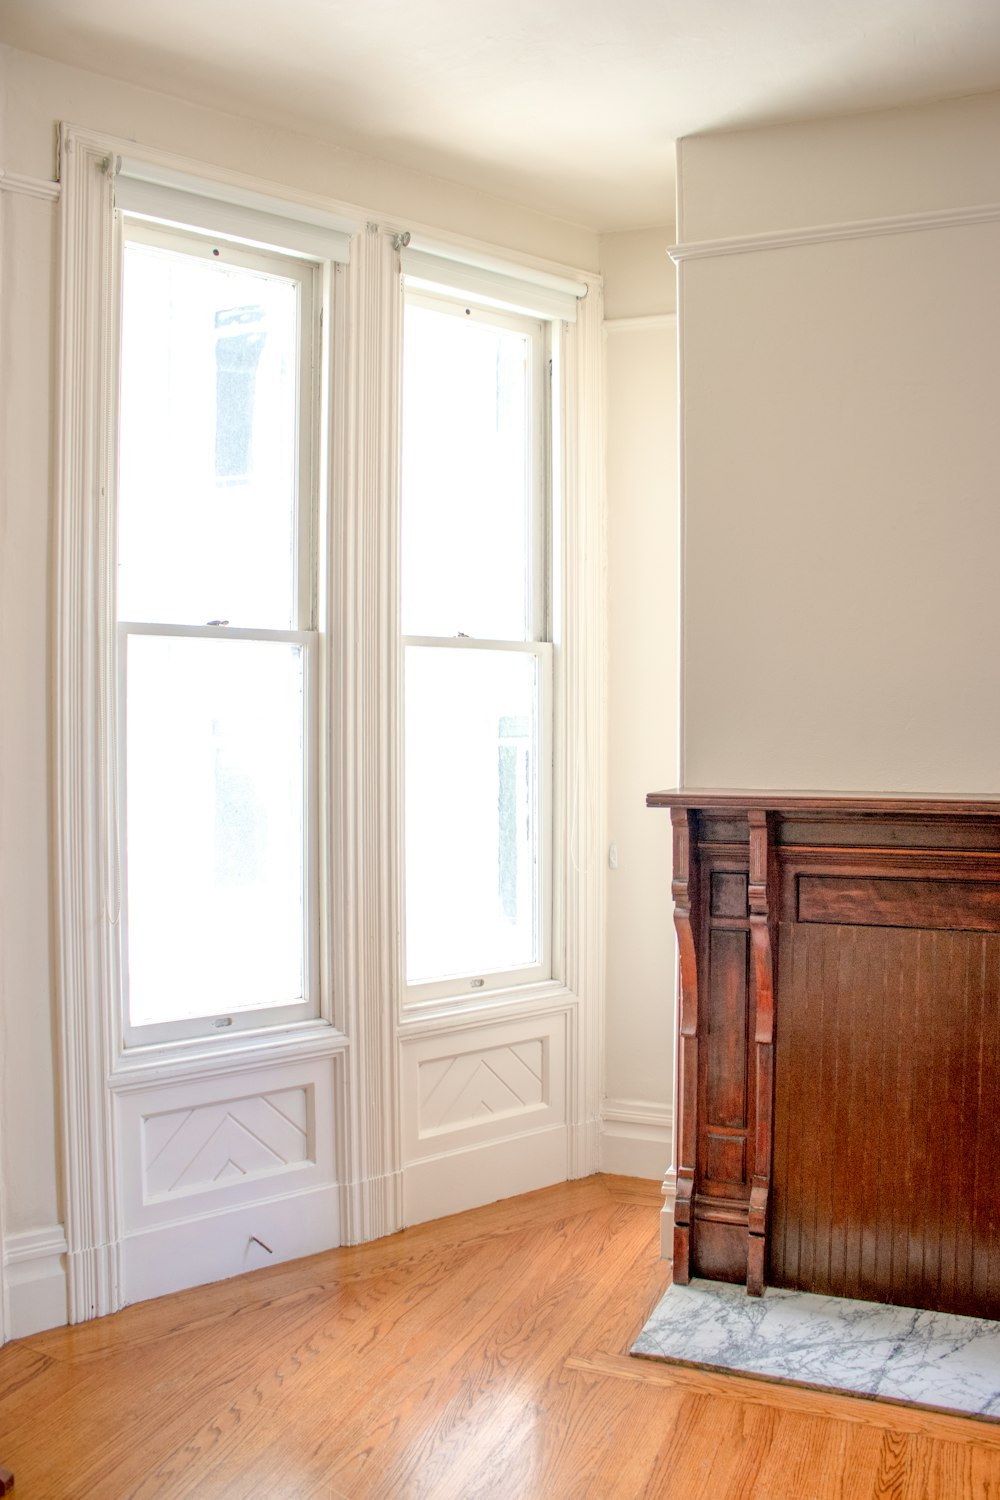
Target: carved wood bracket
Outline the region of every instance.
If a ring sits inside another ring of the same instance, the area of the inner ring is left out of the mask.
[[[697,914],[699,888],[696,813],[674,808],[672,813],[673,835],[673,869],[672,892],[679,953],[680,980],[679,995],[678,1098],[680,1102],[675,1211],[673,1277],[674,1283],[685,1284],[690,1280],[692,1202],[695,1186],[697,1152],[698,1038],[698,983],[697,942],[692,913]]]

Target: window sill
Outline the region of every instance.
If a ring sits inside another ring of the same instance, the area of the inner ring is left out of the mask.
[[[205,1038],[135,1048],[119,1058],[108,1080],[108,1087],[114,1093],[124,1093],[158,1083],[196,1077],[218,1077],[247,1070],[255,1066],[308,1059],[342,1053],[348,1048],[348,1037],[330,1023],[312,1021],[285,1029],[274,1028],[259,1032],[247,1032],[207,1043]]]
[[[547,981],[495,991],[430,1000],[404,1005],[398,1024],[398,1032],[401,1037],[444,1029],[479,1024],[485,1016],[492,1020],[501,1020],[529,1013],[536,1014],[554,1010],[564,1010],[578,1003],[578,994],[560,981]]]

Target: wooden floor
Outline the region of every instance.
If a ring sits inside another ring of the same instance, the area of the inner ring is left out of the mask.
[[[667,1281],[658,1256],[659,1195],[654,1183],[596,1176],[416,1228],[362,1248],[341,1250],[131,1308],[111,1318],[35,1336],[0,1350],[0,1459],[15,1471],[14,1500],[110,1500],[362,1497],[430,1497],[434,1500],[625,1500],[641,1496],[688,1500],[816,1500],[911,1497],[915,1500],[1000,1497],[1000,1426],[631,1359],[625,1353]]]

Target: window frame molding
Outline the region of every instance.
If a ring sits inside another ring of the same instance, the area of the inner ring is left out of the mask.
[[[135,145],[68,124],[60,128],[60,307],[56,409],[53,604],[53,867],[56,902],[56,976],[69,1318],[71,1324],[118,1310],[122,1303],[122,1215],[115,1096],[145,1082],[223,1074],[289,1055],[334,1057],[345,1052],[348,1039],[333,1021],[328,970],[323,965],[330,945],[320,933],[320,1018],[214,1037],[210,1049],[204,1037],[138,1046],[124,1051],[118,1001],[121,991],[118,927],[119,898],[115,820],[118,766],[108,734],[115,697],[116,622],[112,619],[114,538],[110,499],[116,462],[119,237],[116,226],[113,187],[116,157]],[[318,650],[320,714],[327,697],[322,680],[325,652]],[[327,815],[320,786],[318,817],[321,827]],[[329,379],[324,373],[322,399],[329,404]],[[219,174],[218,191],[225,196],[225,176]]]
[[[120,1308],[124,1249],[116,1100],[149,1084],[203,1076],[222,1077],[286,1057],[327,1056],[332,1063],[342,1243],[357,1243],[399,1229],[404,1222],[400,1058],[403,1039],[503,1016],[565,1011],[567,1018],[567,1177],[597,1170],[604,989],[605,819],[605,596],[601,281],[595,273],[573,278],[586,288],[575,322],[564,324],[552,398],[562,415],[553,459],[566,499],[550,544],[560,561],[554,648],[563,658],[554,676],[554,754],[569,770],[564,796],[553,800],[553,837],[567,852],[554,894],[553,979],[526,994],[497,991],[472,1009],[468,1000],[401,1014],[397,869],[402,786],[394,720],[401,706],[398,603],[398,458],[402,322],[401,223],[364,221],[364,212],[289,188],[284,199],[355,216],[349,262],[326,267],[321,391],[320,463],[324,501],[315,536],[320,563],[318,668],[320,879],[323,896],[319,957],[323,1019],[273,1031],[135,1048],[124,1063],[113,1031],[118,951],[110,844],[114,791],[105,709],[111,691],[104,631],[111,630],[107,482],[113,457],[115,235],[112,175],[116,155],[146,158],[160,170],[192,173],[221,191],[258,192],[274,185],[71,125],[60,128],[60,300],[54,477],[52,645],[53,785],[52,865],[55,892],[56,986],[69,1319],[73,1324]],[[501,260],[495,249],[454,237],[452,254]],[[530,256],[517,261],[527,282],[535,274]]]

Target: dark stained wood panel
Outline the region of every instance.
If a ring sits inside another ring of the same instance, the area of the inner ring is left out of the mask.
[[[1000,935],[786,923],[781,926],[776,1046],[775,1141],[770,1279],[775,1285],[992,1317],[1000,1317],[1000,1248],[995,1171],[1000,1151]]]
[[[745,846],[748,838],[748,825],[745,816],[741,819],[726,817],[713,816],[701,818],[699,822],[699,839],[701,843],[713,846],[727,844]]]
[[[705,1176],[709,1182],[730,1183],[743,1183],[746,1179],[746,1132],[728,1133],[708,1127],[705,1132],[706,1155]]]
[[[798,878],[798,920],[802,923],[817,923],[995,932],[1000,931],[1000,885],[983,881],[940,879],[913,879],[801,874]]]
[[[709,983],[705,999],[706,1021],[705,1055],[706,1075],[705,1118],[707,1126],[745,1127],[747,1122],[747,1056],[749,935],[746,931],[715,928],[710,932],[709,953]]]
[[[711,878],[710,916],[748,920],[748,877],[746,873],[719,871],[713,871]]]
[[[956,819],[937,816],[930,827],[926,818],[896,816],[891,818],[861,814],[848,818],[835,819],[817,814],[793,814],[781,821],[780,842],[784,847],[855,848],[937,849],[1000,850],[1000,820],[976,818]]]

